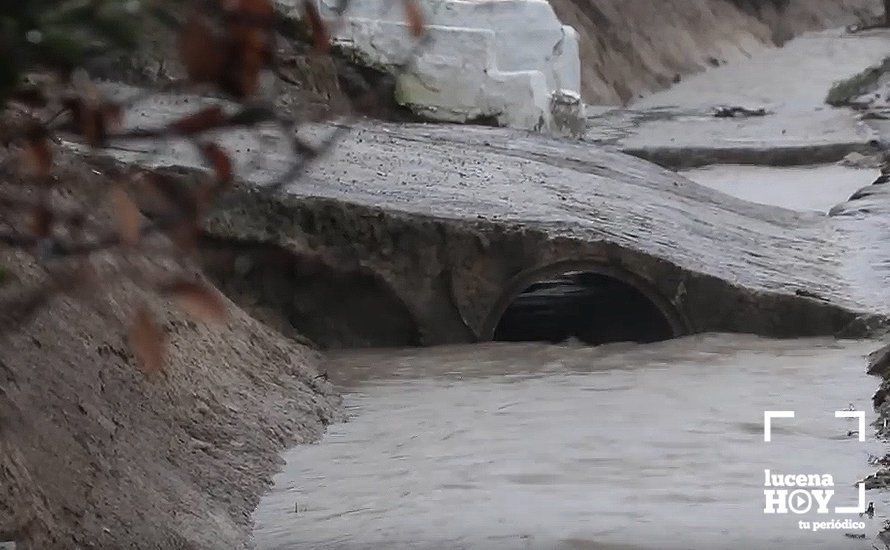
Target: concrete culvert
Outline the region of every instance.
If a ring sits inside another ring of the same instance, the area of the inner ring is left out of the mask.
[[[669,339],[677,335],[672,325],[658,306],[637,288],[616,278],[603,274],[576,271],[532,283],[507,306],[496,327],[493,339],[499,341],[547,341],[556,343],[572,338],[594,345],[623,341],[652,342]]]

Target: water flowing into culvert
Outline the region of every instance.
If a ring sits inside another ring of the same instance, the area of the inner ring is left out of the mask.
[[[566,273],[557,278],[535,282],[518,295],[503,313],[492,337],[497,341],[546,341],[557,343],[576,338],[584,343],[597,345],[614,342],[655,342],[669,339],[675,335],[670,323],[656,305],[639,290],[630,284],[603,274],[578,271]]]
[[[871,490],[865,498],[876,502],[876,517],[862,519],[865,529],[800,530],[797,522],[852,518],[860,522],[858,515],[764,515],[764,469],[787,474],[832,474],[836,492],[831,505],[851,506],[857,498],[853,483],[873,470],[867,455],[884,453],[869,427],[865,443],[857,440],[855,420],[835,418],[834,411],[854,406],[873,420],[870,398],[879,381],[865,374],[865,356],[877,343],[822,339],[775,340],[733,335],[703,335],[644,345],[620,344],[592,347],[577,344],[501,343],[434,348],[339,352],[327,365],[330,378],[343,389],[350,416],[346,423],[332,426],[321,444],[297,447],[285,453],[287,463],[254,515],[258,548],[641,548],[664,549],[781,548],[872,549],[872,538],[890,514],[890,498]],[[775,421],[772,443],[763,442],[764,410],[795,410],[796,418]],[[847,537],[864,533],[867,539]]]
[[[856,191],[872,184],[881,172],[875,168],[850,167],[837,164],[782,167],[726,164],[701,167],[680,172],[686,177],[702,185],[751,202],[782,207],[803,212],[820,212],[825,214],[834,206],[845,201]]]

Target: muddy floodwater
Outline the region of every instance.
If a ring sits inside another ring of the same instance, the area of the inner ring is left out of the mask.
[[[877,510],[874,518],[835,513],[834,507],[857,505],[855,482],[874,470],[868,463],[869,454],[884,455],[868,424],[875,418],[869,401],[879,381],[865,374],[865,357],[878,343],[818,339],[777,341],[748,336],[706,335],[647,345],[620,344],[591,348],[578,345],[492,344],[424,349],[344,352],[333,356],[328,367],[331,379],[344,389],[349,421],[331,427],[320,444],[295,448],[286,454],[287,463],[254,515],[258,548],[653,548],[870,548],[890,511],[890,499],[877,490],[865,493]],[[764,469],[777,474],[829,474],[834,492],[827,514],[817,514],[815,502],[809,513],[764,515]],[[764,410],[794,410],[796,418],[775,420],[770,443],[763,442]],[[866,441],[857,440],[857,419],[835,419],[835,410],[866,410]],[[861,521],[855,527],[821,530],[801,529],[800,521],[825,522]]]
[[[879,170],[867,168],[854,168],[837,165],[803,166],[783,167],[728,165],[717,165],[681,172],[683,175],[700,184],[748,201],[802,211],[815,211],[826,213],[835,205],[845,201],[858,190],[871,184],[880,174]]]

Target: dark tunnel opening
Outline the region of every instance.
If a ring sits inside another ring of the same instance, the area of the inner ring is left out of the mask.
[[[503,313],[492,337],[497,341],[543,341],[557,343],[573,338],[590,345],[597,345],[616,342],[633,342],[646,343],[666,340],[675,336],[672,326],[658,306],[637,288],[616,278],[596,273],[575,271],[566,273],[558,277],[533,283],[516,297]]]

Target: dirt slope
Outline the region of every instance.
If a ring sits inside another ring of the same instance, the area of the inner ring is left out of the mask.
[[[315,440],[336,414],[339,402],[327,382],[316,379],[317,354],[262,325],[230,303],[232,317],[225,327],[195,324],[164,301],[132,287],[114,288],[97,309],[73,298],[56,298],[26,329],[0,342],[0,540],[15,540],[20,548],[240,548],[246,544],[252,511],[278,465],[278,451],[291,444]],[[137,370],[120,322],[137,301],[146,300],[164,323],[170,342],[168,377],[150,382]],[[61,176],[62,194],[78,200],[97,195],[109,180],[69,158]],[[0,286],[0,296],[19,282],[35,282],[41,272],[28,255],[0,250],[0,264],[6,274]]]
[[[557,14],[564,23],[571,25],[579,32],[581,39],[582,87],[585,100],[592,104],[627,104],[640,94],[669,86],[677,76],[699,71],[713,64],[725,62],[763,47],[777,45],[804,31],[845,25],[862,19],[875,17],[882,11],[881,0],[550,0]]]

